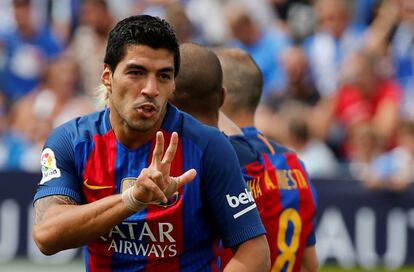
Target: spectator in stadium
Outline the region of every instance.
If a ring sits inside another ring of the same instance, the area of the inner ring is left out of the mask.
[[[345,0],[317,0],[313,3],[316,15],[316,22],[315,33],[304,42],[304,45],[310,61],[311,72],[318,90],[322,97],[329,97],[337,90],[340,77],[340,72],[344,60],[353,52],[362,45],[363,35],[365,27],[351,24],[351,11],[349,1]]]
[[[23,137],[9,129],[9,113],[5,97],[0,93],[0,170],[21,170],[23,162],[23,157],[26,153],[30,145]]]
[[[276,141],[282,144],[286,144],[289,139],[287,135],[288,130],[287,125],[283,125],[287,120],[280,108],[287,108],[283,105],[293,102],[299,102],[311,110],[307,111],[306,119],[310,122],[313,118],[315,109],[319,107],[319,103],[320,96],[310,76],[309,70],[308,61],[303,49],[299,46],[292,46],[286,49],[282,57],[282,63],[287,75],[287,85],[279,92],[271,94],[261,101],[257,109],[255,117],[255,123],[258,129],[266,135]],[[279,115],[284,115],[279,118]],[[309,129],[313,128],[312,125]]]
[[[158,18],[146,15],[138,15],[121,20],[110,33],[105,57],[102,82],[106,88],[109,107],[102,111],[73,120],[54,130],[46,142],[42,155],[42,179],[34,198],[35,214],[33,237],[42,252],[49,255],[65,249],[85,245],[85,264],[88,271],[116,270],[131,271],[213,271],[221,269],[214,255],[214,246],[217,239],[222,238],[225,245],[234,249],[235,255],[223,271],[268,271],[268,248],[262,224],[252,198],[247,195],[247,190],[233,149],[224,136],[214,129],[206,127],[168,103],[168,99],[173,93],[180,64],[179,47],[174,32],[168,23]],[[215,157],[218,152],[225,163]]]
[[[10,102],[14,102],[32,90],[40,81],[42,71],[47,63],[60,54],[62,47],[52,33],[47,27],[39,29],[34,24],[32,19],[33,11],[32,0],[13,0],[14,18],[17,26],[4,33],[0,33],[0,90],[4,92],[6,99]]]
[[[303,164],[296,153],[274,142],[269,141],[254,125],[254,115],[262,92],[263,82],[260,70],[254,61],[245,51],[239,49],[224,48],[215,51],[221,63],[223,70],[223,84],[227,91],[227,95],[221,108],[224,114],[241,127],[244,135],[248,140],[262,155],[266,173],[257,180],[253,180],[248,183],[255,197],[261,217],[266,229],[271,255],[271,265],[273,270],[281,271],[286,265],[290,271],[301,271],[301,266],[307,271],[317,271],[318,266],[315,248],[315,220],[316,194]],[[296,217],[291,221],[293,230],[289,228],[284,220],[291,216]],[[288,232],[291,236],[287,238]]]
[[[71,53],[76,61],[80,70],[80,86],[83,92],[91,98],[94,98],[96,88],[100,85],[100,75],[102,68],[102,60],[104,56],[107,37],[109,32],[113,26],[114,22],[113,15],[106,1],[104,0],[84,0],[80,10],[80,26],[77,27],[74,33],[72,42],[69,46]]]
[[[397,191],[404,191],[414,180],[414,172],[412,166],[414,162],[414,121],[410,120],[405,120],[400,123],[398,130],[397,143],[395,148],[389,151],[378,154],[361,167],[358,177],[366,187],[373,189]]]
[[[38,171],[38,162],[43,146],[48,135],[53,128],[58,126],[69,120],[94,111],[95,106],[86,96],[80,95],[77,87],[78,79],[78,69],[72,58],[68,55],[64,53],[56,59],[50,62],[45,69],[43,78],[39,85],[27,95],[15,103],[11,109],[11,118],[10,126],[12,130],[20,134],[33,145],[31,149],[27,150],[24,155],[25,159],[24,169],[32,171]]]
[[[286,124],[286,145],[296,151],[299,157],[305,164],[307,172],[311,178],[318,177],[332,177],[339,173],[338,162],[335,155],[325,142],[317,138],[312,136],[310,129],[309,121],[308,117],[312,114],[312,110],[306,105],[300,102],[294,101],[288,101],[283,104],[279,112],[281,119],[285,120]]]
[[[231,3],[226,8],[226,16],[231,35],[235,39],[228,44],[231,46],[241,48],[248,52],[256,62],[262,71],[264,79],[264,85],[263,98],[272,93],[280,91],[286,84],[286,74],[281,65],[281,56],[288,47],[290,43],[288,35],[280,29],[262,26],[246,7],[238,3]]]
[[[397,127],[400,119],[400,112],[402,93],[397,83],[393,78],[383,75],[379,69],[379,60],[378,56],[366,51],[358,51],[352,55],[347,66],[346,76],[342,85],[338,90],[334,100],[333,113],[333,122],[337,122],[344,131],[345,136],[345,140],[343,148],[343,157],[347,160],[352,160],[353,152],[358,150],[354,145],[352,139],[354,133],[359,133],[360,128],[368,125],[376,136],[383,150],[388,150],[394,146]]]
[[[378,28],[387,30],[387,38],[391,37],[391,43],[390,43],[392,58],[394,62],[395,70],[395,76],[402,88],[404,97],[403,102],[402,112],[406,118],[414,119],[414,110],[413,106],[414,100],[414,46],[413,42],[414,36],[414,1],[406,0],[400,1],[386,1],[384,4],[384,9],[379,19],[381,23]],[[396,8],[397,12],[389,12]],[[391,35],[393,30],[396,30],[393,36]]]

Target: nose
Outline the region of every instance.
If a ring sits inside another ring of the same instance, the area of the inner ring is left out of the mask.
[[[157,80],[155,76],[153,75],[149,75],[146,80],[145,85],[141,92],[144,95],[150,97],[154,97],[158,96],[159,93]]]

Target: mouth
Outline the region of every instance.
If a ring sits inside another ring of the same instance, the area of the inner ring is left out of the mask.
[[[135,108],[135,109],[139,114],[142,117],[147,119],[153,117],[158,111],[158,107],[155,105],[151,103],[143,103],[145,104],[141,104],[136,107]]]

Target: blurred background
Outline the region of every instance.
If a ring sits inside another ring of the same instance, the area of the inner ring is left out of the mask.
[[[180,42],[190,41],[209,46],[226,46],[243,48],[251,54],[262,71],[265,83],[260,105],[256,114],[256,124],[268,137],[295,150],[303,161],[318,191],[317,251],[322,271],[414,271],[414,0],[404,0],[180,0],[0,0],[0,183],[0,271],[83,271],[81,250],[70,250],[51,257],[42,256],[31,239],[32,207],[31,203],[40,174],[40,153],[46,137],[53,128],[77,116],[100,109],[95,94],[99,84],[108,32],[118,20],[133,14],[150,14],[164,18],[173,25]]]

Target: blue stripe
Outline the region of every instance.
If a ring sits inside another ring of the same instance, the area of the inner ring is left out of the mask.
[[[151,145],[151,141],[135,150],[130,150],[117,141],[116,146],[115,172],[114,175],[115,179],[116,193],[120,193],[122,179],[127,178],[136,178],[143,168],[147,167],[149,163],[147,163]],[[112,271],[135,271],[142,270],[145,268],[147,261],[145,256],[140,256],[118,253],[114,253],[112,259]],[[136,223],[133,227],[134,230],[142,230],[147,214],[147,210],[145,209],[133,215],[122,221],[127,222]],[[147,243],[144,241],[138,241],[136,236],[136,240],[126,239],[117,239],[118,243],[122,243],[122,247],[125,248],[125,242],[135,242],[137,246],[142,245],[146,247]],[[129,236],[129,232],[128,225],[119,224],[118,226],[123,233]],[[135,232],[135,235],[140,235]]]
[[[200,164],[196,168],[197,174],[196,179],[184,186],[183,199],[183,234],[184,243],[183,245],[185,254],[180,257],[180,265],[183,269],[180,271],[211,271],[211,262],[214,258],[214,254],[211,242],[212,242],[213,233],[211,231],[211,222],[208,222],[200,209],[202,209],[202,198],[200,190],[202,171]],[[183,156],[183,170],[184,172],[194,167],[195,162],[201,163],[202,150],[192,142],[186,138],[182,138]]]

